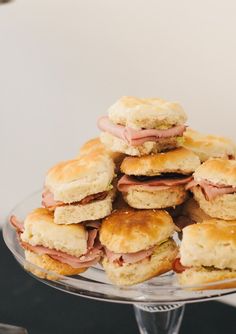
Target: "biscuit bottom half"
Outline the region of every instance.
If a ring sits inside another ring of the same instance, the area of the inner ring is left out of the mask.
[[[60,279],[58,275],[62,275],[69,276],[76,275],[84,272],[88,268],[74,268],[69,265],[65,263],[60,262],[51,258],[50,256],[46,255],[39,255],[33,252],[26,250],[25,253],[25,257],[27,262],[29,263],[25,264],[25,269],[40,278],[45,279],[51,280],[55,280]],[[53,273],[48,273],[45,271],[49,271]],[[44,270],[40,270],[41,267]]]
[[[140,283],[169,271],[172,269],[172,264],[177,254],[178,249],[176,244],[173,239],[169,239],[160,245],[156,246],[152,255],[148,258],[138,262],[131,264],[125,263],[121,266],[117,263],[109,261],[106,257],[102,260],[102,264],[106,273],[108,277],[114,284],[122,286],[123,285],[132,285]]]
[[[134,186],[130,187],[127,193],[123,193],[123,198],[131,207],[139,209],[160,209],[170,207],[174,207],[183,203],[187,199],[188,195],[184,185],[179,185],[164,189],[160,188],[155,190],[150,188],[146,188],[142,186]]]
[[[183,141],[183,137],[175,136],[176,137],[160,138],[157,142],[151,141],[146,142],[141,145],[135,146],[130,145],[123,140],[110,134],[106,132],[102,132],[100,137],[103,144],[112,151],[119,152],[132,156],[140,156],[147,155],[153,153],[157,153],[177,148],[181,145]]]
[[[196,288],[191,288],[191,290],[195,290],[220,289],[234,288],[236,287],[236,271],[228,269],[219,269],[212,267],[193,267],[186,270],[180,274],[178,274],[178,281],[180,285],[185,286],[192,286],[196,285]],[[202,285],[210,283],[215,283],[215,284],[208,285],[207,287],[197,287],[198,285]],[[235,281],[231,282],[219,282],[225,280],[231,280],[235,278]]]
[[[198,202],[201,209],[210,216],[214,218],[217,218],[225,220],[236,220],[236,193],[230,194],[226,194],[219,196],[212,200],[208,201],[205,197],[200,187],[201,186],[196,186],[192,188],[192,192],[193,192],[195,200]]]

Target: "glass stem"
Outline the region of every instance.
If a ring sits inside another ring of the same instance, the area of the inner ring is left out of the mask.
[[[178,334],[181,324],[184,312],[184,304],[162,305],[152,305],[134,304],[134,310],[137,323],[139,328],[140,334]]]

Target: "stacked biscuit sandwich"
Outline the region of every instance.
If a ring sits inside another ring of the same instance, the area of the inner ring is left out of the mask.
[[[174,263],[174,268],[178,275],[180,283],[183,285],[210,283],[228,279],[236,278],[236,174],[236,160],[213,158],[206,161],[199,167],[198,167],[193,175],[193,180],[185,187],[190,190],[195,198],[184,205],[183,213],[185,220],[180,216],[183,228],[182,241],[180,247],[180,258],[177,258]],[[230,283],[218,283],[212,285],[212,288],[221,287],[236,287],[236,282]],[[189,221],[196,224],[188,225]]]
[[[61,162],[50,169],[46,176],[44,190],[42,196],[42,204],[43,208],[37,208],[27,216],[23,224],[18,221],[16,217],[11,217],[11,222],[16,228],[18,232],[20,243],[25,250],[25,255],[27,260],[46,270],[52,271],[58,274],[71,275],[81,273],[91,266],[97,264],[101,259],[103,252],[98,236],[98,230],[100,226],[101,219],[112,213],[112,203],[115,196],[115,190],[112,184],[115,176],[114,171],[115,166],[109,155],[101,152],[89,152],[75,159]],[[44,272],[35,271],[38,276],[44,276]]]
[[[236,175],[235,146],[233,142],[221,137],[204,135],[186,127],[187,116],[180,104],[155,98],[143,99],[132,97],[123,97],[109,108],[107,116],[101,116],[97,123],[101,133],[100,138],[91,139],[80,148],[79,155],[72,160],[61,162],[50,169],[46,176],[42,198],[42,208],[37,208],[21,222],[15,217],[11,217],[11,224],[16,228],[21,246],[25,249],[25,258],[36,267],[28,269],[38,276],[54,280],[56,276],[48,275],[48,271],[56,274],[69,275],[80,274],[93,265],[102,265],[110,281],[117,285],[133,285],[175,269],[180,284],[185,285],[208,283],[230,278],[236,278],[234,258],[236,247]],[[179,248],[173,238],[177,231],[182,240]]]

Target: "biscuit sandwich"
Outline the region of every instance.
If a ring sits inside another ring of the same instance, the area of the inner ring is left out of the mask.
[[[200,157],[201,163],[211,158],[235,159],[236,153],[236,147],[235,143],[231,140],[227,138],[213,135],[205,135],[194,130],[189,128],[188,127],[184,133],[184,137],[183,146],[192,151]]]
[[[43,208],[38,208],[31,212],[22,223],[14,216],[10,217],[10,222],[17,231],[20,244],[24,248],[26,260],[31,263],[44,270],[53,272],[60,275],[75,275],[83,272],[89,267],[96,264],[100,259],[103,252],[101,245],[98,239],[98,233],[99,223],[91,222],[86,225],[81,224],[71,225],[58,225],[54,223],[53,216],[53,212]],[[48,277],[46,273],[33,267],[29,270],[41,277]]]
[[[114,196],[114,190],[112,183],[114,176],[114,164],[110,157],[96,152],[90,152],[88,155],[81,156],[76,159],[62,162],[58,164],[49,170],[46,176],[45,185],[43,196],[42,205],[51,210],[55,210],[54,215],[56,224],[68,224],[79,223],[84,221],[100,219],[110,214],[112,209],[112,203]]]
[[[186,188],[191,190],[194,195],[195,200],[198,202],[201,209],[210,216],[214,218],[218,218],[226,220],[232,220],[236,219],[236,160],[218,159],[210,159],[205,162],[199,167],[198,167],[193,175],[194,180],[189,183]]]
[[[134,285],[171,270],[173,261],[175,258],[178,250],[172,236],[176,228],[170,216],[166,211],[144,210],[133,210],[126,209],[122,210],[117,210],[103,220],[100,231],[100,241],[104,248],[104,256],[102,264],[106,273],[111,281],[117,285]]]
[[[124,96],[109,108],[108,112],[108,116],[102,116],[98,121],[98,126],[101,131],[101,140],[110,150],[124,153],[128,155],[135,156],[148,155],[146,154],[155,153],[181,146],[184,132],[186,128],[185,124],[187,117],[183,109],[178,103],[165,101],[157,98],[140,98]]]
[[[221,283],[217,283],[217,281],[232,279],[236,279],[236,221],[229,222],[225,222],[221,220],[211,219],[200,223],[188,226],[183,229],[183,235],[182,242],[180,246],[180,257],[175,260],[173,264],[173,268],[178,274],[178,280],[181,285],[189,286],[200,285],[215,282],[215,284],[206,288],[225,288],[236,287],[236,282]]]
[[[125,174],[118,182],[118,190],[122,192],[125,200],[131,207],[141,209],[152,209],[172,207],[176,206],[182,203],[187,199],[188,193],[185,188],[186,184],[192,180],[192,174],[200,164],[199,158],[192,152],[184,148],[177,148],[177,149],[163,153],[140,157],[126,157],[121,164],[121,171]]]

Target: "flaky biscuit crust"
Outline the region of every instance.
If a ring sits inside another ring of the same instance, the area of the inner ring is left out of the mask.
[[[197,201],[201,209],[208,215],[213,218],[217,218],[225,220],[235,220],[236,218],[236,193],[218,196],[212,200],[208,201],[205,197],[200,187],[201,186],[196,186],[191,189],[192,193],[193,192],[195,200]]]
[[[236,278],[236,271],[227,270],[216,270],[212,269],[210,270],[207,269],[202,267],[197,267],[199,268],[193,268],[187,269],[182,273],[177,275],[177,277],[179,284],[183,286],[187,286],[202,285],[210,283],[215,283],[202,288],[197,287],[192,289],[195,290],[199,290],[224,289],[235,288],[236,286],[236,280],[233,282],[228,282],[222,283],[218,281],[220,281],[234,279]]]
[[[93,151],[86,155],[81,156],[76,159],[62,162],[56,165],[49,170],[46,176],[45,185],[53,194],[56,201],[61,201],[65,203],[72,203],[81,200],[87,196],[108,190],[114,176],[114,164],[112,160],[108,155],[104,155],[98,152]]]
[[[67,264],[63,263],[60,262],[53,259],[47,255],[39,255],[30,251],[25,251],[25,255],[26,261],[30,262],[29,263],[25,265],[25,269],[29,271],[38,277],[44,279],[52,280],[56,280],[60,277],[56,275],[61,275],[70,276],[79,274],[84,272],[88,268],[74,268]],[[45,272],[46,271],[50,271],[53,273],[52,274]],[[41,272],[40,268],[44,269]],[[34,268],[36,267],[34,266],[40,267],[38,268]]]
[[[79,224],[69,225],[58,225],[54,223],[53,214],[46,209],[40,208],[30,213],[26,218],[24,222],[24,231],[21,235],[21,240],[33,246],[42,246],[64,252],[73,256],[79,256],[87,252],[87,232],[84,226]]]
[[[214,267],[220,269],[229,269],[236,270],[236,221],[226,221],[215,219],[210,219],[197,224],[189,225],[182,230],[183,234],[182,241],[180,248],[180,254],[181,262],[184,266],[191,267],[199,267],[203,266],[208,267]]]
[[[121,98],[114,104],[108,109],[109,119],[114,123],[119,124],[130,127],[136,129],[140,129],[144,128],[149,129],[163,129],[170,128],[173,126],[183,124],[187,121],[187,117],[183,109],[179,103],[173,102],[168,102],[162,99],[156,98],[140,98],[129,96],[125,96]]]
[[[184,137],[183,146],[192,151],[199,156],[200,160],[203,162],[211,158],[221,158],[236,157],[236,146],[234,142],[230,139],[223,137],[212,135],[206,135],[192,129],[188,128],[184,133]]]
[[[217,184],[221,185],[232,186],[236,187],[236,160],[220,159],[210,159],[205,162],[200,166],[197,168],[194,174],[194,179],[197,181],[206,180],[212,183],[217,185]]]
[[[158,187],[151,189],[150,187],[145,189],[145,186],[130,186],[127,193],[123,193],[123,197],[126,202],[132,207],[138,209],[163,209],[176,206],[182,204],[188,197],[188,193],[185,189],[185,185],[176,185],[178,186],[166,187]]]
[[[111,215],[104,219],[100,231],[100,240],[102,244],[115,253],[129,253],[136,252],[147,249],[169,238],[174,232],[176,228],[170,215],[166,211],[160,210],[134,210],[124,209],[114,211]]]
[[[179,173],[188,175],[193,173],[200,165],[200,161],[197,155],[190,151],[184,148],[177,148],[177,149],[166,152],[139,157],[126,157],[123,161],[121,165],[121,171],[128,175],[137,175],[154,176],[159,175],[162,173]]]

